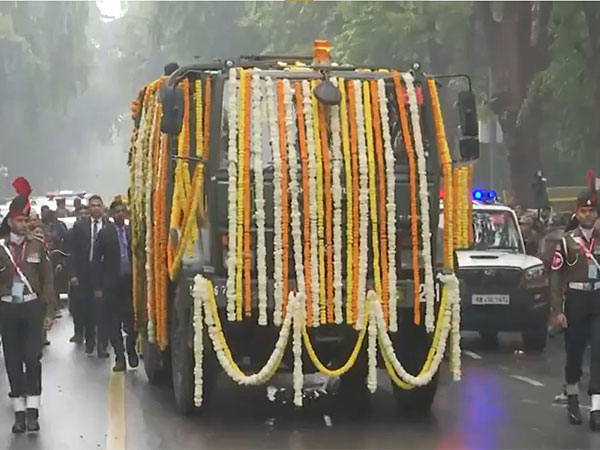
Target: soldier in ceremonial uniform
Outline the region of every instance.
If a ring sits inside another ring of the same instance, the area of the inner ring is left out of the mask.
[[[0,229],[0,327],[3,339],[4,358],[10,386],[9,396],[12,400],[16,420],[12,428],[13,433],[34,432],[39,430],[38,415],[41,391],[41,358],[44,329],[49,329],[52,324],[56,307],[53,283],[53,272],[45,247],[44,240],[28,232],[28,225],[30,206],[27,196],[18,195],[11,203],[8,216],[4,220]]]
[[[591,398],[590,427],[595,431],[600,431],[600,245],[600,233],[594,229],[594,224],[597,219],[597,199],[594,191],[584,191],[577,197],[576,214],[578,226],[564,235],[556,249],[551,268],[551,296],[552,306],[551,325],[565,329],[566,365],[565,369],[568,413],[570,423],[578,425],[583,422],[579,406],[579,383],[582,373],[582,360],[588,341],[591,345],[589,394]]]

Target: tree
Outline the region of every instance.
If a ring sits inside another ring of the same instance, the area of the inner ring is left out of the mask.
[[[539,141],[541,124],[542,101],[539,79],[535,76],[548,67],[550,60],[549,49],[552,39],[549,24],[553,4],[549,2],[500,2],[496,3],[476,2],[474,7],[486,38],[489,66],[492,72],[492,85],[494,94],[490,101],[490,105],[494,113],[498,115],[509,156],[511,182],[516,200],[520,205],[533,206],[531,183],[537,170],[542,166]]]

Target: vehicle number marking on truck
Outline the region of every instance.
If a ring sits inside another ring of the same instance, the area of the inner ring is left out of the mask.
[[[214,293],[215,297],[224,296],[228,295],[227,294],[227,286],[225,285],[215,285],[214,288]]]
[[[472,305],[510,305],[510,295],[504,295],[488,294],[484,295],[480,294],[473,294],[472,297]]]

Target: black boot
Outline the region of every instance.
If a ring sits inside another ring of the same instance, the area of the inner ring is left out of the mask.
[[[26,428],[26,415],[25,411],[17,411],[19,412],[15,412],[15,420],[14,424],[12,428],[12,433],[18,434],[23,433],[25,432]]]
[[[137,353],[135,349],[130,350],[132,351],[128,351],[128,358],[129,366],[132,368],[137,368],[139,364],[139,358]]]
[[[582,421],[582,416],[580,411],[578,395],[567,395],[567,399],[568,419],[571,424],[576,425],[581,425],[583,420]]]
[[[38,421],[39,413],[37,408],[27,408],[26,413],[27,427],[27,431],[30,432],[36,432],[40,430],[40,426]]]
[[[590,420],[589,424],[592,431],[600,431],[600,410],[595,410],[590,412]]]
[[[125,372],[126,368],[125,356],[120,356],[116,358],[115,364],[113,368],[113,372]]]

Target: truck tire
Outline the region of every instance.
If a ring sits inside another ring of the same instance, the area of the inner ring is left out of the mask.
[[[534,353],[538,353],[544,351],[546,345],[547,339],[547,331],[548,331],[546,326],[542,326],[533,330],[523,331],[522,336],[524,347],[526,351]]]
[[[410,390],[403,389],[393,384],[394,396],[399,413],[403,415],[424,415],[429,413],[435,397],[437,390],[439,378],[439,371],[428,384],[424,386],[414,388]]]
[[[171,310],[169,319],[170,327],[169,334],[170,338],[171,360],[172,380],[173,392],[176,406],[178,411],[184,415],[188,415],[195,412],[194,397],[194,362],[193,351],[190,345],[191,341],[189,335],[191,328],[191,321],[189,311],[179,307],[176,303]]]
[[[407,371],[413,375],[419,373],[427,357],[433,336],[427,333],[423,324],[418,326],[413,323],[413,310],[402,310],[399,314],[398,332],[391,335],[397,356]],[[393,384],[394,398],[398,412],[402,415],[424,415],[429,413],[437,391],[439,371],[427,385],[407,390],[400,388]]]
[[[174,397],[177,409],[180,413],[186,415],[199,414],[206,410],[215,387],[218,369],[216,357],[206,331],[204,335],[203,386],[203,401],[201,407],[196,407],[194,403],[194,365],[193,342],[194,332],[192,321],[191,299],[184,299],[181,295],[188,295],[188,286],[179,286],[175,291],[172,306],[169,310],[169,335],[171,367],[171,374]]]
[[[143,353],[144,369],[150,384],[157,385],[166,383],[169,379],[171,372],[171,367],[168,355],[168,351],[163,352],[156,343],[150,343],[147,339],[143,345]]]
[[[359,417],[368,415],[370,413],[371,399],[371,394],[367,387],[367,380],[368,370],[366,350],[364,343],[361,351],[354,367],[345,374],[340,377],[340,383],[337,395],[341,408],[340,412],[348,416]]]

